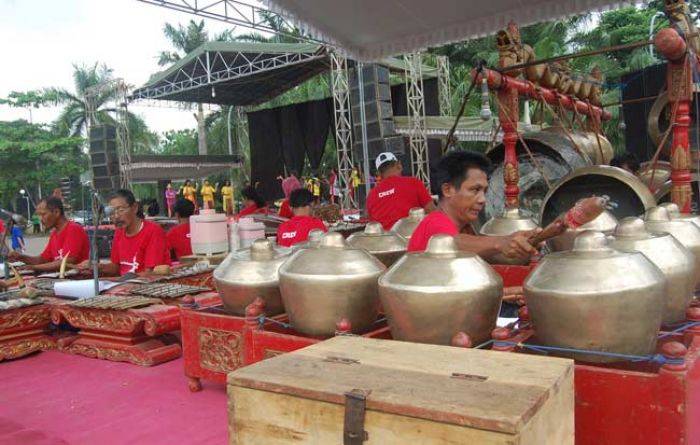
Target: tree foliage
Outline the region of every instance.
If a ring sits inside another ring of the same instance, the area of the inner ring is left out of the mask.
[[[67,136],[47,126],[35,124],[31,124],[24,120],[18,120],[9,122],[0,121],[0,185],[0,205],[7,206],[22,188],[30,190],[32,195],[36,196],[37,185],[40,185],[45,192],[59,186],[59,178],[79,174],[87,169],[87,156],[81,153],[80,149],[83,139],[77,136]]]

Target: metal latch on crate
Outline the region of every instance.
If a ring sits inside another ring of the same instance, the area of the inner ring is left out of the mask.
[[[345,393],[345,410],[343,436],[343,445],[360,445],[368,439],[368,433],[364,429],[366,405],[366,398],[369,392],[358,389],[354,389]]]

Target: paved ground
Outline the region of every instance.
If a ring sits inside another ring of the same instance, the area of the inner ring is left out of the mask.
[[[26,253],[34,256],[38,255],[42,252],[46,245],[48,241],[48,235],[40,235],[36,236],[32,235],[27,236],[29,237],[25,237],[26,249]]]

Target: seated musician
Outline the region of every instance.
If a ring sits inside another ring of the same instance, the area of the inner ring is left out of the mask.
[[[244,207],[239,213],[238,216],[240,217],[249,216],[254,214],[267,213],[267,209],[265,205],[265,201],[252,186],[248,186],[241,192],[244,202],[243,201]]]
[[[14,251],[7,256],[10,261],[20,261],[26,264],[23,268],[39,272],[50,272],[59,270],[62,261],[66,256],[68,264],[77,264],[89,258],[89,242],[87,234],[82,226],[66,218],[62,201],[58,198],[53,196],[42,200],[37,206],[36,212],[39,216],[44,227],[52,229],[48,243],[42,253],[38,256],[33,256]]]
[[[181,197],[175,203],[173,209],[174,213],[178,220],[178,225],[170,229],[166,234],[169,250],[173,259],[179,259],[184,256],[192,255],[192,249],[191,245],[189,220],[190,216],[194,214],[194,204],[190,201]]]
[[[311,216],[311,205],[315,198],[313,194],[305,188],[300,188],[291,192],[289,200],[294,216],[280,225],[277,232],[277,244],[281,246],[288,247],[307,240],[309,232],[314,229],[319,229],[325,232],[328,230],[322,220]]]
[[[367,210],[370,220],[380,222],[385,230],[390,230],[398,220],[408,216],[410,208],[421,207],[428,213],[435,209],[433,201],[424,184],[416,177],[402,176],[402,164],[392,152],[385,152],[379,154],[375,161],[376,167],[381,179],[378,185],[371,190],[367,197]]]
[[[480,153],[465,151],[449,153],[441,159],[431,174],[431,179],[439,197],[437,210],[426,216],[417,227],[411,237],[408,246],[408,252],[425,250],[430,238],[437,234],[446,234],[454,236],[458,249],[475,253],[485,258],[501,253],[507,257],[525,259],[539,252],[528,241],[529,237],[542,230],[520,231],[508,236],[477,236],[471,226],[478,218],[486,202],[485,195],[488,185],[488,173],[491,167],[490,161]]]
[[[109,205],[112,210],[112,221],[116,227],[111,251],[110,262],[98,264],[99,275],[111,276],[122,275],[129,273],[142,273],[151,271],[157,266],[171,264],[165,233],[159,225],[153,222],[145,220],[139,205],[131,191],[123,189],[115,192],[109,200]],[[85,261],[78,266],[82,269],[87,269],[91,267],[89,261]]]

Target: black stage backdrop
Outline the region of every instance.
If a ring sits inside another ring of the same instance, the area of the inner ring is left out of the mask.
[[[285,165],[288,172],[294,171],[300,175],[306,156],[313,170],[319,167],[332,123],[333,115],[332,98],[307,102],[249,113],[248,118],[251,155],[251,172],[253,184],[259,183],[258,190],[268,202],[283,197],[281,184],[277,177],[284,174]],[[437,78],[424,80],[424,87],[426,115],[439,115]],[[404,83],[391,87],[393,115],[407,115],[406,92]],[[439,145],[439,141],[429,140],[431,151],[431,158],[438,159],[440,151],[433,146]]]
[[[332,116],[332,106],[331,99],[325,99],[248,113],[251,156],[251,174],[253,183],[260,183],[258,189],[268,202],[283,197],[281,182],[275,178],[284,174],[285,165],[288,172],[294,171],[299,175],[303,169],[305,156],[314,170],[319,167],[329,133]]]

